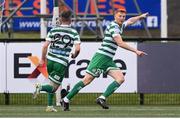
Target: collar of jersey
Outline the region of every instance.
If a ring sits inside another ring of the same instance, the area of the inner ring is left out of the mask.
[[[113,22],[117,24],[117,25],[121,27],[123,25],[119,25],[115,20]]]
[[[63,24],[59,25],[62,27],[71,27],[71,25]]]

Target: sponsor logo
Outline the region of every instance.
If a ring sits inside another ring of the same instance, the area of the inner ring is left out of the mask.
[[[158,26],[158,17],[156,16],[148,16],[147,19],[147,26],[153,28],[159,27]]]
[[[15,53],[14,56],[14,78],[36,78],[41,74],[46,78],[48,78],[48,74],[46,69],[46,65],[44,63],[44,65],[40,67],[38,66],[39,62],[39,58],[36,56],[32,56],[32,54],[30,53]],[[30,60],[32,64],[34,64],[36,67],[33,72],[29,74],[21,73],[20,72],[20,68],[30,68],[31,66],[31,64],[29,63],[21,63],[20,60],[22,58],[26,58]]]
[[[39,62],[39,58],[36,56],[32,56],[32,54],[30,53],[15,53],[14,56],[14,78],[36,78],[41,74],[45,77],[47,78],[48,76],[47,69],[46,71],[46,66],[45,64],[41,67],[38,66]],[[74,74],[72,74],[69,72],[74,71],[77,78],[83,78],[85,74],[86,69],[90,61],[89,59],[81,59],[79,60],[71,60],[68,64],[67,69],[65,74],[65,78],[69,78],[71,74],[72,75],[74,76]],[[119,59],[115,59],[114,61],[116,64],[122,71],[125,76],[127,68],[127,67],[125,62],[123,60]],[[31,64],[35,65],[36,67],[33,71],[28,74],[27,73],[23,73],[23,70],[20,74],[20,68],[32,68]],[[27,60],[27,62],[20,62],[21,57],[22,58],[26,58]],[[102,74],[103,79],[104,78],[107,78],[107,74]],[[27,63],[30,61],[32,63]]]

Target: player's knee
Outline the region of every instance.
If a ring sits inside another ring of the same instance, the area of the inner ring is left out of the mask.
[[[88,85],[89,84],[93,81],[94,77],[92,75],[86,74],[84,78],[83,77],[83,81],[84,85]]]
[[[91,80],[87,79],[86,79],[84,80],[83,81],[84,85],[87,85],[91,83]]]
[[[55,93],[57,89],[53,87],[53,89],[51,93]]]
[[[53,86],[53,91],[52,89],[51,93],[55,93],[56,91],[59,87],[59,85],[54,83],[51,83],[52,88]]]
[[[122,83],[125,81],[124,76],[121,80],[121,84]]]
[[[125,80],[123,75],[122,77],[121,77],[115,80],[120,84],[122,84]]]

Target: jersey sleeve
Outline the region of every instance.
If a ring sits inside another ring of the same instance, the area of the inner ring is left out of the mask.
[[[122,24],[122,28],[125,29],[127,26],[127,21],[126,21]]]
[[[113,38],[114,37],[117,35],[120,35],[120,30],[118,26],[119,25],[116,25],[112,27],[111,26],[110,30],[109,30]]]
[[[46,37],[46,41],[52,41],[53,36],[51,30],[50,30],[47,35]]]
[[[80,44],[81,43],[79,34],[78,33],[77,31],[74,36],[74,44]]]
[[[114,37],[118,35],[121,35],[123,31],[126,27],[127,25],[127,21],[126,21],[123,23],[121,29],[118,25],[114,25],[114,26],[110,28],[110,32],[113,38]]]

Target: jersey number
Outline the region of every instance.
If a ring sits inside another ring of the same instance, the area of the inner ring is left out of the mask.
[[[64,47],[62,48],[64,48],[68,47],[71,43],[72,39],[69,35],[63,35],[63,36],[59,34],[55,34],[54,37],[54,39],[51,43],[52,48],[53,47],[57,47],[54,45],[59,41],[61,40],[63,43]]]

